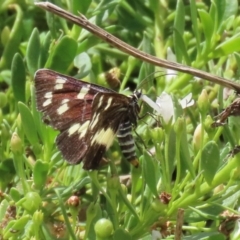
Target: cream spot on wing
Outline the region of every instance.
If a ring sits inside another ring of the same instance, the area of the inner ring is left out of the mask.
[[[71,126],[68,131],[68,135],[70,136],[77,132],[79,134],[80,134],[79,138],[81,138],[86,134],[90,121],[88,120],[89,121],[85,121],[82,125],[79,123],[77,123]]]
[[[45,107],[51,104],[52,102],[52,98],[51,98],[47,99],[47,100],[43,102],[43,107]]]
[[[109,98],[107,102],[107,105],[104,110],[107,110],[110,106],[112,102],[113,98]]]
[[[96,115],[96,112],[93,117],[93,121],[91,125],[91,130],[95,127],[99,120],[99,115],[100,114]]]
[[[44,98],[52,98],[52,92],[47,92],[46,94],[45,92]]]
[[[94,145],[95,141],[96,142],[101,145],[105,145],[107,150],[110,146],[111,146],[114,139],[115,134],[114,133],[112,129],[110,128],[109,128],[105,130],[103,129],[102,129],[96,133],[94,137],[91,141],[91,145]]]
[[[65,104],[65,103],[69,102],[69,99],[65,99],[63,100],[62,100],[61,104]]]
[[[87,121],[78,129],[78,133],[81,133],[80,136],[81,139],[86,133],[90,122],[89,120]]]
[[[57,109],[57,113],[60,115],[68,110],[69,108],[67,103],[66,103],[62,105]]]
[[[90,85],[85,85],[87,86],[83,86],[80,91],[78,95],[77,96],[78,99],[84,99],[84,98],[89,91],[90,87]]]
[[[98,107],[98,108],[102,105],[103,97],[105,96],[102,95],[99,100]]]
[[[64,84],[65,83],[67,79],[63,77],[57,76],[56,81],[57,84]]]
[[[76,132],[76,130],[77,132],[81,125],[79,124],[81,123],[77,123],[73,125],[69,128],[68,133],[69,137],[70,136]]]
[[[63,88],[63,84],[59,83],[60,84],[56,84],[54,88],[55,90],[62,89]]]

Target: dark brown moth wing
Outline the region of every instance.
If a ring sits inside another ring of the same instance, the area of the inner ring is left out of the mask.
[[[120,123],[126,119],[124,118],[128,118],[128,111],[131,98],[124,95],[112,93],[98,93],[95,97],[93,103],[93,115],[87,131],[86,141],[88,148],[84,157],[84,169],[94,169],[98,168],[100,160],[102,159],[103,155],[107,149],[111,146],[119,127]]]
[[[39,111],[43,112],[44,116],[43,117],[49,120],[49,124],[54,128],[61,131],[69,128],[72,124],[77,123],[82,123],[86,121],[91,119],[92,109],[92,104],[94,96],[99,92],[112,92],[111,90],[70,77],[47,69],[41,69],[36,72],[35,77],[35,85],[36,93],[37,107]]]
[[[37,106],[38,110],[43,113],[43,118],[54,128],[60,131],[60,133],[57,138],[57,144],[65,159],[70,163],[75,164],[80,162],[85,154],[88,147],[85,140],[86,133],[92,116],[92,108],[93,100],[97,93],[102,92],[114,92],[108,89],[73,78],[47,69],[39,69],[35,75],[35,83]]]

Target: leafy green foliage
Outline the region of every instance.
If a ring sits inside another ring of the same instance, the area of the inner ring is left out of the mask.
[[[234,92],[228,98],[221,87],[188,75],[157,68],[125,54],[104,42],[80,27],[71,24],[64,19],[45,12],[26,0],[16,1],[10,5],[8,0],[3,0],[0,9],[0,31],[1,35],[0,52],[0,238],[7,239],[126,239],[158,239],[160,232],[163,239],[174,239],[175,234],[181,235],[183,239],[227,239],[231,234],[231,239],[239,239],[239,225],[235,223],[239,216],[239,200],[240,195],[239,174],[239,155],[236,150],[229,153],[239,143],[240,133],[239,119],[232,116],[224,127],[212,128],[213,117],[233,100]],[[151,110],[146,104],[142,104],[139,122],[134,134],[140,166],[136,169],[126,163],[116,141],[106,154],[109,164],[98,171],[85,172],[80,165],[69,166],[62,158],[54,142],[58,133],[43,123],[36,106],[33,78],[36,70],[43,67],[79,77],[86,81],[107,86],[103,74],[116,66],[120,72],[120,92],[126,94],[139,87],[153,100],[164,91],[173,94],[174,115],[168,122],[158,116],[145,114]],[[166,59],[171,55],[179,62],[236,81],[239,77],[240,58],[239,53],[239,4],[237,0],[197,1],[160,1],[156,0],[140,1],[135,0],[119,1],[96,1],[62,0],[59,6],[75,14],[82,13],[92,22],[105,29],[125,42],[150,54]],[[182,109],[178,100],[190,93],[197,104],[187,109]],[[183,222],[182,231],[176,233],[176,224]],[[185,209],[184,216],[180,220],[178,213],[179,208]],[[109,231],[102,233],[103,224],[107,224]]]

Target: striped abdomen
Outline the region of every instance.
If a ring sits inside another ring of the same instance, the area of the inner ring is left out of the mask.
[[[135,146],[132,134],[132,126],[129,120],[125,121],[127,122],[122,122],[119,127],[118,130],[117,136],[118,138],[120,147],[124,156],[130,163],[136,167],[138,166],[138,162],[137,158],[135,154]]]

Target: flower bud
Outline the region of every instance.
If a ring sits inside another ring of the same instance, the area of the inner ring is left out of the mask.
[[[8,42],[10,37],[11,31],[9,27],[7,26],[6,26],[2,29],[1,36],[1,41],[4,47],[5,46],[9,43]]]
[[[80,198],[76,196],[72,196],[68,198],[67,203],[69,206],[74,207],[78,207],[80,203]]]
[[[202,113],[200,114],[206,115],[208,110],[209,110],[209,101],[207,91],[204,89],[203,89],[199,97],[197,103],[198,103],[199,111]]]
[[[199,124],[196,128],[194,132],[193,139],[193,145],[195,150],[198,151],[200,149],[202,140],[202,124]]]
[[[184,129],[184,123],[185,125],[184,120],[184,119],[179,117],[175,123],[174,125],[174,129],[176,133],[176,134],[181,135]]]
[[[98,237],[103,239],[107,238],[111,236],[113,232],[113,225],[111,221],[107,219],[103,218],[101,219],[99,219],[96,223],[94,227],[95,232]]]
[[[22,144],[22,140],[21,140],[16,132],[15,131],[12,135],[11,141],[10,145],[11,143],[11,149],[14,154],[17,154],[22,153],[23,148]]]

